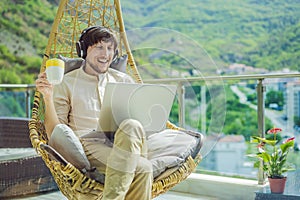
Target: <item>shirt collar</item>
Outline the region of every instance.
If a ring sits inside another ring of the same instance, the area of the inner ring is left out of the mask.
[[[93,80],[93,81],[95,80],[100,81],[102,82],[104,78],[105,80],[106,76],[107,78],[109,73],[109,69],[104,73],[102,73],[97,76],[91,75],[85,72],[84,67],[85,69],[85,62],[83,62],[80,68],[80,73],[83,75],[81,76],[88,80]]]

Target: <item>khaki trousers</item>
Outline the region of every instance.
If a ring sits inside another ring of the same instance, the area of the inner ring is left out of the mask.
[[[84,139],[82,142],[87,156],[92,166],[97,168],[101,172],[106,174],[103,195],[103,200],[151,200],[151,192],[153,179],[152,164],[147,158],[147,149],[145,133],[142,126],[138,121],[129,119],[122,122],[119,127],[118,131],[115,133],[115,137],[113,147],[111,147],[105,144],[105,139],[98,138],[90,139]]]

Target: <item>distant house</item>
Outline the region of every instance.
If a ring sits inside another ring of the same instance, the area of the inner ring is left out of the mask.
[[[244,64],[236,63],[232,63],[234,64],[229,65],[227,69],[226,67],[222,72],[222,73],[227,74],[233,74],[237,75],[248,74],[263,74],[268,73],[268,70],[263,68],[255,68],[251,66],[248,66]]]
[[[245,139],[243,135],[222,135],[216,144],[216,137],[208,136],[206,140],[206,144],[216,145],[208,153],[206,157],[202,160],[201,166],[209,170],[216,171],[224,173],[233,174],[247,175],[247,176],[251,175],[252,165],[250,167],[245,165],[246,157],[246,152],[247,146],[245,142]]]

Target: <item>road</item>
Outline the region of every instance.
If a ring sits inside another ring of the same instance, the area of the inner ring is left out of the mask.
[[[294,136],[294,134],[290,132],[287,132],[287,123],[282,118],[282,114],[278,111],[266,108],[265,109],[265,117],[271,120],[271,121],[275,127],[281,128],[285,131],[284,134],[290,136]],[[249,105],[249,107],[255,110],[257,110],[257,105],[252,104],[248,101],[247,100],[247,96],[241,91],[240,91],[236,85],[232,85],[230,88],[239,98],[239,102],[245,104]]]

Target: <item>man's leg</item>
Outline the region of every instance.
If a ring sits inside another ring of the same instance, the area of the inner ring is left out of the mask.
[[[129,190],[132,191],[136,191],[132,187],[136,186],[137,187],[147,187],[147,192],[145,188],[141,191],[135,195],[135,199],[141,199],[145,200],[150,199],[151,190],[152,186],[152,166],[150,162],[142,157],[146,157],[147,150],[145,133],[142,126],[138,121],[134,120],[126,120],[121,123],[119,129],[115,135],[115,139],[113,148],[107,162],[105,185],[104,186],[103,200],[111,200],[109,199],[118,200],[124,200]],[[149,197],[144,197],[145,193]],[[141,197],[136,195],[143,195]]]
[[[152,168],[152,164],[148,159],[141,157],[137,166],[135,176],[127,194],[125,198],[127,200],[150,200],[152,196],[151,189],[152,191],[153,175]]]

